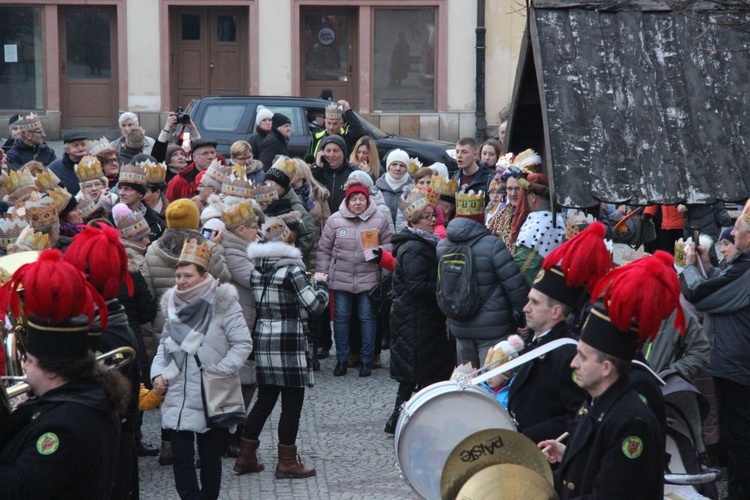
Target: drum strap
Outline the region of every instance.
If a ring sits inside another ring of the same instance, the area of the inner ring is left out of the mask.
[[[493,377],[510,371],[520,366],[560,347],[564,345],[577,345],[577,341],[570,338],[561,338],[545,344],[508,362],[501,365],[471,379],[471,384],[477,385]]]

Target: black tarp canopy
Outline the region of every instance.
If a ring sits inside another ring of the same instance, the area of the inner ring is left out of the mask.
[[[531,146],[542,154],[553,190],[555,202],[564,207],[591,207],[603,201],[637,204],[711,203],[717,200],[743,201],[750,195],[750,2],[596,1],[533,0],[528,10],[528,23],[521,50],[508,131],[508,149],[517,153]]]

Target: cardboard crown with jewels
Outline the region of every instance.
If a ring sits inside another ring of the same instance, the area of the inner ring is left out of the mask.
[[[425,186],[415,186],[399,203],[399,207],[407,221],[411,215],[427,206],[436,206],[439,198],[438,193],[429,187]]]
[[[23,220],[15,218],[0,218],[0,248],[5,249],[17,240],[24,228],[28,226],[27,222]]]
[[[164,162],[155,163],[149,160],[138,163],[144,167],[146,174],[146,183],[152,185],[158,185],[166,182],[167,166]]]
[[[125,164],[120,167],[119,182],[121,183],[127,183],[145,186],[148,185],[145,166],[141,163],[136,164]]]
[[[35,179],[36,186],[39,191],[42,192],[48,191],[57,187],[58,187],[61,181],[55,173],[48,169],[45,170],[45,171],[38,174]]]
[[[255,213],[249,201],[239,201],[241,202],[230,204],[224,204],[221,217],[228,230],[233,230],[241,226],[258,220],[258,217]]]
[[[245,165],[236,164],[232,166],[231,172],[223,177],[221,188],[222,193],[228,196],[232,196],[242,198],[250,198],[252,195],[253,184],[247,178]]]
[[[46,192],[46,193],[54,202],[58,216],[66,208],[72,197],[72,195],[65,188],[61,187],[57,187]]]
[[[180,256],[178,261],[192,263],[200,266],[205,270],[207,270],[209,266],[211,255],[211,249],[207,241],[200,243],[194,238],[184,243]]]
[[[16,171],[10,171],[5,181],[5,188],[9,195],[20,188],[29,187],[36,189],[36,184],[34,178],[29,171],[25,169],[23,169]]]
[[[41,232],[35,231],[32,226],[25,226],[22,230],[18,237],[14,243],[21,251],[39,251],[50,248],[49,235]]]
[[[44,130],[39,116],[34,113],[30,113],[30,114],[23,117],[18,123],[21,128],[21,130],[34,132]]]
[[[54,200],[48,196],[44,196],[36,201],[29,201],[25,202],[25,218],[36,231],[44,228],[48,228],[58,221],[58,213],[57,206]]]
[[[472,190],[467,192],[460,192],[456,194],[456,214],[463,216],[484,215],[485,207],[485,199],[483,191],[476,193]]]
[[[437,173],[432,176],[430,183],[430,187],[436,191],[440,196],[446,196],[454,199],[458,190],[458,181],[454,179],[447,180]]]
[[[113,149],[110,142],[105,136],[100,139],[95,141],[87,141],[87,148],[90,155],[97,155],[102,151],[106,149]]]
[[[102,166],[98,158],[92,155],[87,155],[82,158],[79,163],[74,166],[75,173],[80,183],[86,182],[94,180],[99,180],[105,177],[103,171]]]

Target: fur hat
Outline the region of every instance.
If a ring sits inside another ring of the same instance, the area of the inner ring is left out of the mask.
[[[197,205],[190,199],[183,198],[176,200],[168,205],[165,214],[168,228],[177,229],[187,229],[198,230],[200,223],[200,215]]]

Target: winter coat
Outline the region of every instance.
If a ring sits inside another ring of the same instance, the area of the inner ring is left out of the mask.
[[[256,315],[256,306],[251,283],[253,264],[247,255],[247,242],[227,230],[224,234],[223,244],[227,267],[231,276],[231,280],[237,291],[243,316],[252,334],[252,329],[255,323]],[[256,382],[255,362],[248,359],[240,370],[242,384],[252,384]]]
[[[68,154],[64,152],[62,159],[57,159],[49,164],[48,168],[60,179],[63,185],[71,195],[76,196],[80,190],[80,184],[74,170],[75,164]]]
[[[355,216],[348,208],[345,201],[341,203],[337,212],[332,215],[327,222],[318,245],[317,262],[317,271],[327,273],[330,289],[354,293],[359,293],[371,290],[379,283],[379,265],[373,260],[366,262],[360,236],[361,231],[368,229],[378,229],[380,246],[390,251],[391,247],[390,243],[391,235],[387,217],[380,212],[370,197],[370,202],[362,214]]]
[[[251,164],[246,166],[246,172],[247,180],[251,181],[254,184],[265,184],[265,172],[263,163],[260,160],[254,159],[249,163]]]
[[[438,260],[454,242],[473,245],[471,248],[479,292],[482,298],[482,305],[476,315],[469,319],[462,321],[448,318],[449,330],[456,338],[478,340],[486,340],[498,338],[514,333],[517,327],[513,311],[521,312],[526,303],[529,287],[502,241],[498,238],[491,236],[483,224],[467,218],[457,218],[448,223],[446,240],[441,240],[437,247]]]
[[[344,152],[346,155],[353,150],[356,143],[364,134],[364,130],[359,119],[354,111],[350,109],[343,113],[345,125],[341,127],[337,135],[341,136],[344,140],[347,146],[347,151]],[[325,129],[315,133],[314,134],[308,150],[308,155],[315,157],[320,147],[322,140],[329,135]]]
[[[300,219],[291,225],[287,223],[296,235],[295,246],[299,248],[305,258],[313,251],[317,241],[314,221],[299,199],[295,191],[290,187],[282,197],[267,208],[264,212],[267,216],[275,216],[290,212],[281,208],[285,205],[289,206],[291,210],[298,213]]]
[[[483,190],[487,201],[489,198],[489,185],[494,177],[496,172],[492,169],[489,169],[480,167],[473,181],[464,189],[462,179],[463,175],[463,171],[459,168],[452,177],[452,180],[457,180],[459,190],[466,192],[472,190],[476,193]]]
[[[396,267],[393,277],[393,303],[390,315],[391,339],[390,376],[398,381],[422,385],[449,379],[453,368],[453,357],[444,315],[437,306],[436,293],[438,262],[435,246],[407,229],[393,236],[392,240],[396,262]]]
[[[237,373],[248,358],[253,348],[252,340],[238,301],[238,295],[234,285],[222,284],[215,290],[211,306],[212,314],[207,331],[197,352],[203,370],[229,376]],[[162,428],[167,429],[203,433],[209,430],[206,423],[201,392],[201,375],[195,357],[187,354],[185,365],[174,379],[168,381],[169,387],[161,408],[162,420]],[[167,321],[164,326],[162,337],[151,368],[151,380],[161,375],[169,363],[164,343],[171,335],[171,322]],[[169,300],[176,289],[172,288],[165,293],[161,300],[162,313],[166,316]]]
[[[685,237],[691,236],[691,232],[692,228],[698,228],[701,234],[705,234],[711,236],[715,242],[718,241],[722,227],[727,227],[732,224],[732,220],[727,211],[723,202],[717,202],[711,205],[687,205],[688,211],[684,216],[684,220]]]
[[[193,162],[181,170],[168,184],[165,194],[167,199],[171,202],[183,198],[191,198],[196,194],[197,184],[195,180],[197,176],[200,172],[194,162]]]
[[[392,222],[395,226],[396,222],[398,209],[398,203],[403,193],[409,191],[413,185],[413,181],[408,181],[397,189],[392,188],[386,181],[384,175],[376,181],[375,185],[382,195],[386,205],[390,211]]]
[[[150,229],[149,235],[149,239],[152,243],[162,236],[166,227],[165,220],[145,203],[141,203],[141,212]]]
[[[269,132],[262,131],[257,126],[255,132],[248,137],[247,141],[251,146],[253,154],[255,158],[259,158],[262,150],[262,142]]]
[[[684,225],[684,219],[683,214],[678,211],[676,206],[672,205],[649,205],[644,211],[644,215],[655,216],[660,209],[662,218],[660,228],[663,230],[682,230]]]
[[[346,159],[340,168],[334,170],[330,168],[326,162],[323,167],[314,167],[312,170],[313,177],[329,191],[330,195],[328,199],[329,208],[331,213],[335,213],[345,198],[345,185],[348,179],[349,175],[357,169],[351,166]]]
[[[267,171],[272,165],[276,156],[281,155],[288,156],[288,151],[287,147],[288,139],[281,134],[278,130],[273,130],[265,136],[262,142],[261,150],[259,158],[263,165],[264,170]]]
[[[127,287],[124,283],[121,287],[118,299],[125,309],[128,319],[128,323],[136,337],[138,360],[141,367],[142,378],[146,379],[150,370],[150,362],[155,352],[158,343],[154,337],[150,324],[156,317],[158,305],[150,290],[140,270],[144,261],[144,257],[141,252],[146,248],[137,249],[138,244],[125,240],[121,240],[125,248],[128,259],[128,270],[134,285],[134,292],[131,297],[128,293]]]
[[[258,318],[253,334],[258,383],[260,384],[302,388],[313,384],[312,367],[308,361],[310,353],[306,335],[308,315],[322,313],[327,306],[329,297],[327,283],[320,281],[311,284],[307,278],[299,249],[281,242],[251,243],[247,248],[247,255],[253,262],[251,282],[258,313]]]
[[[316,242],[311,252],[305,257],[304,261],[307,269],[316,269],[317,243],[321,236],[323,228],[331,214],[328,204],[327,198],[319,200],[314,199],[312,208],[309,212],[315,226]]]
[[[57,160],[55,151],[45,143],[38,146],[29,146],[21,140],[16,140],[7,152],[7,157],[9,170],[14,171],[20,170],[23,166],[30,161],[38,161],[47,166],[48,166]]]
[[[185,242],[195,238],[199,244],[207,240],[198,231],[182,229],[167,229],[162,236],[148,247],[141,271],[156,301],[160,301],[164,293],[175,285],[174,275],[178,260]],[[226,266],[223,247],[209,241],[209,245],[212,249],[211,259],[208,272],[223,283],[231,280],[231,276]],[[154,321],[154,332],[159,335],[164,323],[164,315],[159,310]]]

